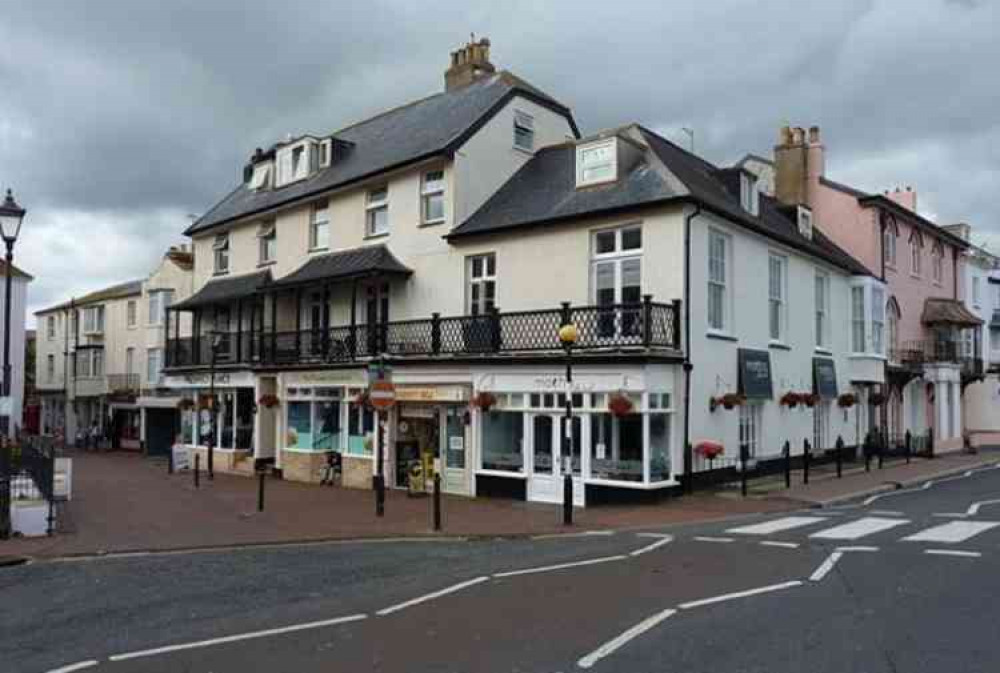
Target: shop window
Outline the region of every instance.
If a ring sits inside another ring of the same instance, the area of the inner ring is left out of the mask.
[[[347,453],[353,455],[372,456],[374,450],[375,428],[375,412],[362,405],[357,405],[351,402],[348,407],[348,436]],[[352,399],[361,392],[359,388],[351,394]]]
[[[522,472],[524,467],[523,440],[524,423],[522,412],[493,412],[482,415],[482,469],[512,472]]]
[[[304,401],[293,401],[288,403],[286,448],[307,449],[311,448],[312,438],[312,403]]]
[[[288,412],[286,446],[290,448],[307,450],[326,451],[340,450],[340,399],[291,400],[288,404]],[[324,394],[330,394],[324,390]]]
[[[553,471],[554,448],[553,443],[553,417],[548,415],[537,415],[533,419],[534,473],[539,474],[551,475]]]
[[[643,416],[639,414],[632,414],[620,417],[616,417],[606,413],[591,415],[591,474],[592,478],[619,481],[643,481]]]
[[[446,467],[464,469],[466,464],[464,409],[457,407],[448,407],[446,414]]]
[[[649,420],[650,481],[662,481],[670,479],[671,473],[670,448],[670,415],[663,413],[649,413]]]

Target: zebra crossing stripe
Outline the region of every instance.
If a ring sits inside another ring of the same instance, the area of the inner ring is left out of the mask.
[[[760,523],[749,525],[729,529],[725,532],[730,533],[749,535],[768,535],[809,525],[824,521],[826,521],[826,517],[808,516],[790,516]]]
[[[865,517],[860,519],[814,533],[809,537],[819,539],[842,540],[854,540],[890,529],[910,522],[905,519],[890,519],[874,517]]]
[[[912,535],[903,538],[903,541],[949,543],[961,543],[987,530],[1000,526],[1000,522],[954,521],[922,530]]]

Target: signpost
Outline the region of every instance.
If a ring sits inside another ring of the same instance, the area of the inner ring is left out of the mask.
[[[376,517],[384,517],[385,488],[383,466],[383,447],[386,437],[387,418],[383,421],[381,412],[386,412],[393,407],[396,401],[396,391],[392,381],[392,369],[380,361],[370,365],[368,371],[369,386],[368,391],[368,401],[376,411],[376,428],[379,435],[376,443],[375,472],[373,476],[373,486],[376,498]]]

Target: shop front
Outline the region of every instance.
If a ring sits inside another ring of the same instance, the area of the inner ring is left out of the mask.
[[[477,493],[510,495],[534,501],[558,503],[563,501],[563,483],[568,474],[573,480],[574,505],[583,506],[587,502],[675,486],[673,448],[681,443],[674,435],[679,429],[674,421],[673,369],[650,366],[615,372],[595,370],[582,367],[575,371],[570,392],[563,373],[490,373],[477,376],[477,391],[488,391],[492,396],[490,409],[477,409],[479,448],[475,468]],[[571,395],[573,415],[567,433],[566,394]]]
[[[472,484],[468,455],[471,417],[468,407],[471,391],[468,385],[401,385],[396,388],[397,404],[391,416],[394,420],[393,449],[390,459],[393,486],[419,492],[427,491],[435,470],[441,474],[442,490],[447,493],[463,495],[472,494]]]

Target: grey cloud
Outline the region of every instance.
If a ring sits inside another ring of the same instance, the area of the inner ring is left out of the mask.
[[[508,1],[504,3],[287,1],[249,4],[242,0],[48,0],[41,2],[0,1],[0,185],[13,187],[30,212],[17,260],[37,277],[29,297],[33,309],[63,298],[71,287],[81,291],[143,274],[186,226],[185,214],[203,212],[235,185],[249,152],[292,132],[328,132],[365,116],[439,90],[448,52],[476,31],[492,38],[494,60],[572,106],[584,132],[637,120],[685,144],[682,125],[696,129],[698,151],[721,163],[751,151],[767,156],[782,122],[822,125],[832,176],[870,190],[913,183],[925,207],[944,222],[965,220],[1000,238],[1000,207],[993,198],[1000,162],[992,66],[1000,60],[996,3],[949,0],[849,0],[805,5],[797,0],[750,3],[741,0],[605,3]]]

